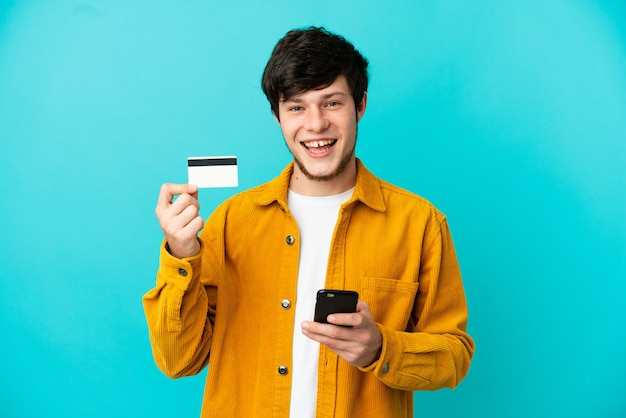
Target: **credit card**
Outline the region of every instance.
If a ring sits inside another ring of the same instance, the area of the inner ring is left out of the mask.
[[[193,184],[201,188],[238,187],[238,177],[237,156],[214,156],[212,157],[188,157],[188,183]]]

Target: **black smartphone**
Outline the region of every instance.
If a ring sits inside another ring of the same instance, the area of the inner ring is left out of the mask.
[[[327,319],[328,315],[336,313],[351,313],[356,312],[356,307],[358,300],[358,293],[354,291],[338,290],[322,289],[317,292],[317,296],[314,317],[314,322],[327,323]]]

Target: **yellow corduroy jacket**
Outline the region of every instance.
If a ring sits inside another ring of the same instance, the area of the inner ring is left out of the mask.
[[[198,256],[179,260],[168,253],[166,241],[162,246],[156,287],[144,295],[143,301],[155,362],[164,373],[171,377],[195,375],[210,363],[201,416],[256,417],[285,417],[289,415],[294,308],[300,246],[298,227],[286,204],[289,180],[293,169],[293,162],[274,180],[228,199],[209,217],[200,236],[202,248]],[[342,205],[334,232],[327,265],[326,288],[355,290],[368,305],[382,335],[383,344],[379,359],[366,368],[354,368],[324,346],[320,346],[317,396],[317,417],[413,417],[413,391],[455,387],[467,373],[474,348],[473,340],[466,332],[467,306],[457,260],[445,217],[423,198],[378,179],[358,161],[357,181],[352,198]]]

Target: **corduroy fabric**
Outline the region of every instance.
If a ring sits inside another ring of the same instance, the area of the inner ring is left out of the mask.
[[[294,309],[282,307],[284,298],[296,304],[296,285],[300,244],[297,225],[286,204],[289,179],[294,167],[291,163],[276,179],[228,199],[209,217],[200,236],[202,250],[197,256],[182,260],[169,255],[166,242],[162,244],[156,287],[144,295],[143,302],[156,364],[167,375],[174,378],[197,374],[210,363],[201,416],[260,417],[287,417],[289,413],[291,355]],[[356,290],[369,306],[384,340],[380,358],[365,369],[352,367],[324,346],[320,347],[317,404],[317,417],[351,418],[358,417],[396,418],[413,416],[413,391],[455,387],[467,374],[475,343],[466,332],[467,307],[459,268],[445,217],[423,198],[378,179],[358,161],[357,182],[353,196],[341,207],[328,259],[326,288]],[[286,366],[287,374],[278,373],[280,366]]]

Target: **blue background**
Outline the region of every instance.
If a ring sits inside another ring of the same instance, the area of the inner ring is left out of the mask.
[[[153,364],[140,296],[154,285],[161,233],[153,212],[160,183],[186,181],[186,157],[193,155],[239,155],[240,188],[202,191],[203,216],[229,195],[274,177],[290,158],[260,87],[260,75],[276,41],[289,29],[310,24],[323,25],[353,41],[371,62],[369,106],[360,127],[358,154],[376,175],[425,196],[448,215],[463,272],[470,309],[469,330],[478,345],[468,378],[455,390],[415,393],[417,416],[444,417],[626,417],[626,3],[622,1],[561,0],[549,1],[292,1],[226,2],[147,0],[121,1],[1,1],[0,8],[0,328],[3,364],[0,376],[0,417],[199,416],[205,375],[173,381],[162,375]]]

